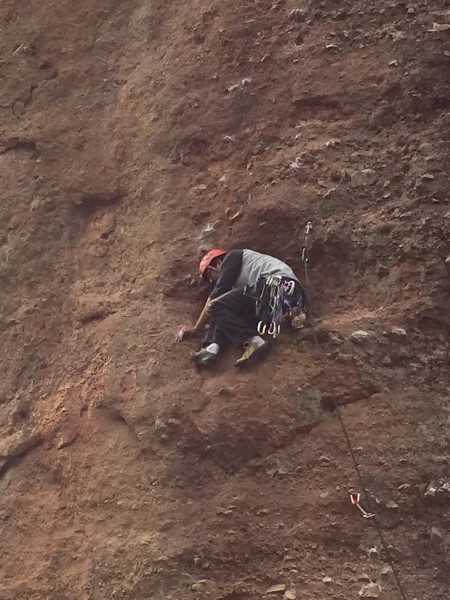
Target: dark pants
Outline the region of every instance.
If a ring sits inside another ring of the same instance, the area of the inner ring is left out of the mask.
[[[235,290],[212,302],[209,312],[211,323],[203,342],[204,347],[212,343],[216,343],[222,348],[230,342],[234,345],[240,346],[251,337],[258,335],[257,329],[256,304],[256,300],[246,296],[240,291]]]

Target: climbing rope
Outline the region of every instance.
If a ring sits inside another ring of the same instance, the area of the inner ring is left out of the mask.
[[[359,495],[350,490],[350,501],[358,507],[366,518],[373,518],[373,520],[388,562],[392,570],[398,589],[403,600],[407,599],[396,568],[376,515],[372,510],[372,502],[367,488],[364,482],[348,432],[344,422],[340,408],[334,396],[332,396],[332,407],[337,415],[346,441],[347,447],[357,475],[358,480],[362,490],[370,512],[370,514],[359,506]],[[302,261],[304,266],[305,278],[305,288],[309,310],[311,317],[311,325],[314,341],[321,354],[323,364],[326,368],[324,351],[319,343],[315,328],[315,322],[312,313],[312,307],[310,291],[308,267],[308,252],[309,236],[312,229],[312,222],[308,221],[305,228],[305,238],[302,250]]]

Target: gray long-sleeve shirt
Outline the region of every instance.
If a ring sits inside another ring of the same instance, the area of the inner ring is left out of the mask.
[[[255,285],[261,277],[267,277],[271,275],[284,277],[298,281],[298,279],[290,267],[279,259],[247,249],[239,249],[228,252],[221,266],[218,279],[210,297],[213,299],[229,291],[234,288],[242,289],[247,285]]]

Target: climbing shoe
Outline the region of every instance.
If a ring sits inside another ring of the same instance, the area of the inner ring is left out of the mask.
[[[235,366],[239,368],[244,367],[248,365],[253,364],[264,358],[269,350],[270,346],[267,342],[262,343],[264,344],[259,344],[253,341],[249,341],[244,344],[245,349],[242,356],[236,361]]]
[[[205,367],[210,366],[215,363],[217,357],[217,353],[209,352],[204,348],[199,351],[190,353],[190,356],[193,362],[198,366]]]

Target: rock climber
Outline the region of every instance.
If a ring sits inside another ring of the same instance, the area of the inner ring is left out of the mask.
[[[213,288],[195,325],[184,327],[179,339],[196,337],[209,324],[200,351],[191,353],[191,358],[197,366],[210,366],[214,364],[220,351],[229,343],[244,348],[244,352],[234,365],[240,367],[257,361],[265,356],[271,345],[261,337],[267,332],[274,337],[280,332],[281,321],[285,320],[290,327],[301,328],[306,319],[306,300],[304,291],[298,279],[291,268],[279,259],[248,249],[236,249],[229,251],[221,249],[211,249],[201,260],[199,267],[199,274],[203,280],[211,284]]]

